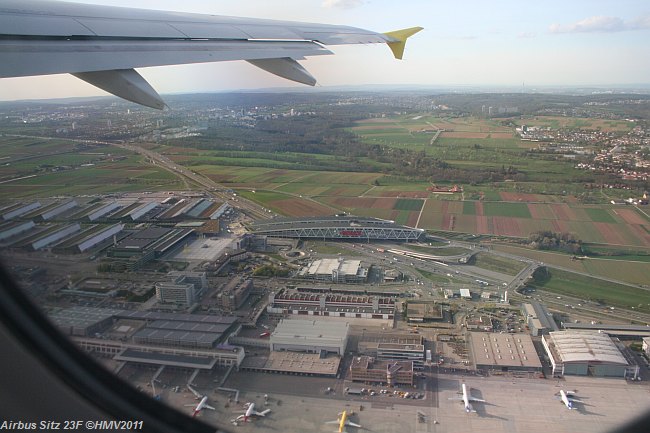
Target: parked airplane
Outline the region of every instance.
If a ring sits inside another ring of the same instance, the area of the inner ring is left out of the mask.
[[[187,386],[190,391],[195,395],[199,402],[194,409],[192,417],[196,417],[203,409],[217,410],[215,408],[207,404],[208,398],[206,395],[201,394],[195,390],[188,384]],[[189,407],[194,405],[184,405]]]
[[[559,395],[560,398],[563,404],[570,410],[574,409],[573,404],[573,403],[577,402],[578,403],[583,403],[582,401],[577,399],[573,398],[574,393],[576,392],[560,390]]]
[[[344,411],[338,414],[339,418],[336,420],[326,422],[325,424],[338,424],[339,426],[338,430],[334,433],[346,433],[345,426],[349,426],[358,428],[362,428],[362,426],[358,424],[352,422],[348,420],[348,412],[344,410]]]
[[[235,419],[235,422],[241,421],[248,422],[250,417],[264,417],[271,412],[271,409],[266,409],[261,412],[255,411],[255,403],[251,402],[247,403],[247,407],[246,411]]]
[[[152,108],[163,109],[166,105],[156,91],[134,68],[165,65],[242,60],[280,77],[312,86],[316,85],[316,79],[296,61],[309,56],[333,54],[325,45],[386,43],[396,58],[402,59],[406,39],[423,28],[417,27],[385,33],[380,33],[347,26],[182,13],[41,0],[3,0],[0,4],[0,25],[2,40],[0,47],[0,78],[68,73],[121,98]]]
[[[462,383],[462,397],[453,397],[448,399],[453,400],[462,400],[464,404],[465,411],[468,413],[473,412],[477,412],[473,408],[470,402],[485,402],[485,400],[472,397],[467,388],[466,384]]]

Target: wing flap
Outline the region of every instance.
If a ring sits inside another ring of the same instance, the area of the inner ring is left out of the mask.
[[[159,95],[149,84],[144,78],[133,69],[125,69],[123,70],[115,70],[75,73],[74,76],[114,95],[133,102],[149,107],[162,110],[166,105]]]
[[[264,70],[280,77],[304,84],[312,86],[316,85],[316,79],[294,59],[290,58],[272,58],[270,59],[248,60],[248,62]]]
[[[65,73],[74,73],[179,64],[213,62],[220,61],[265,59],[277,57],[299,59],[309,56],[331,54],[329,50],[313,42],[239,41],[187,41],[181,40],[97,41],[76,41],[56,40],[44,41],[22,40],[0,40],[0,77],[11,77]]]

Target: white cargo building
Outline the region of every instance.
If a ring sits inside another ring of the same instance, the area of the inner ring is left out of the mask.
[[[344,355],[347,343],[350,325],[346,322],[330,321],[322,321],[291,319],[282,319],[270,337],[270,346],[272,351],[289,351],[315,353],[319,353],[322,351],[335,353],[339,355]]]

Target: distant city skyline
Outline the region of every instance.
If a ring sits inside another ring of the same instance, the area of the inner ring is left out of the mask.
[[[622,86],[650,84],[650,4],[643,1],[550,1],[538,3],[509,0],[496,2],[418,0],[399,2],[384,0],[291,0],[276,2],[260,0],[224,1],[189,0],[182,2],[169,0],[79,0],[74,2],[187,12],[350,25],[382,32],[420,25],[426,29],[409,40],[403,61],[394,60],[386,46],[328,46],[336,55],[313,57],[301,62],[323,86],[384,85],[518,87],[533,90],[538,86]],[[139,69],[140,73],[161,93],[207,92],[247,89],[305,87],[263,72],[243,61]],[[105,93],[69,75],[0,79],[0,100],[39,99],[101,95]]]

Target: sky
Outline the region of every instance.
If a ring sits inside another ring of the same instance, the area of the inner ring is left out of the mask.
[[[547,0],[543,2],[520,0],[250,0],[74,0],[75,2],[199,13],[349,25],[382,32],[421,25],[425,29],[408,40],[404,60],[395,60],[386,45],[364,45],[328,46],[336,55],[311,57],[300,63],[317,78],[320,86],[363,85],[486,86],[515,86],[530,90],[543,86],[569,86],[650,85],[650,3],[646,0]],[[279,87],[305,87],[266,73],[243,61],[144,68],[138,70],[160,94]],[[104,95],[104,92],[69,75],[0,79],[0,100],[36,99]]]

